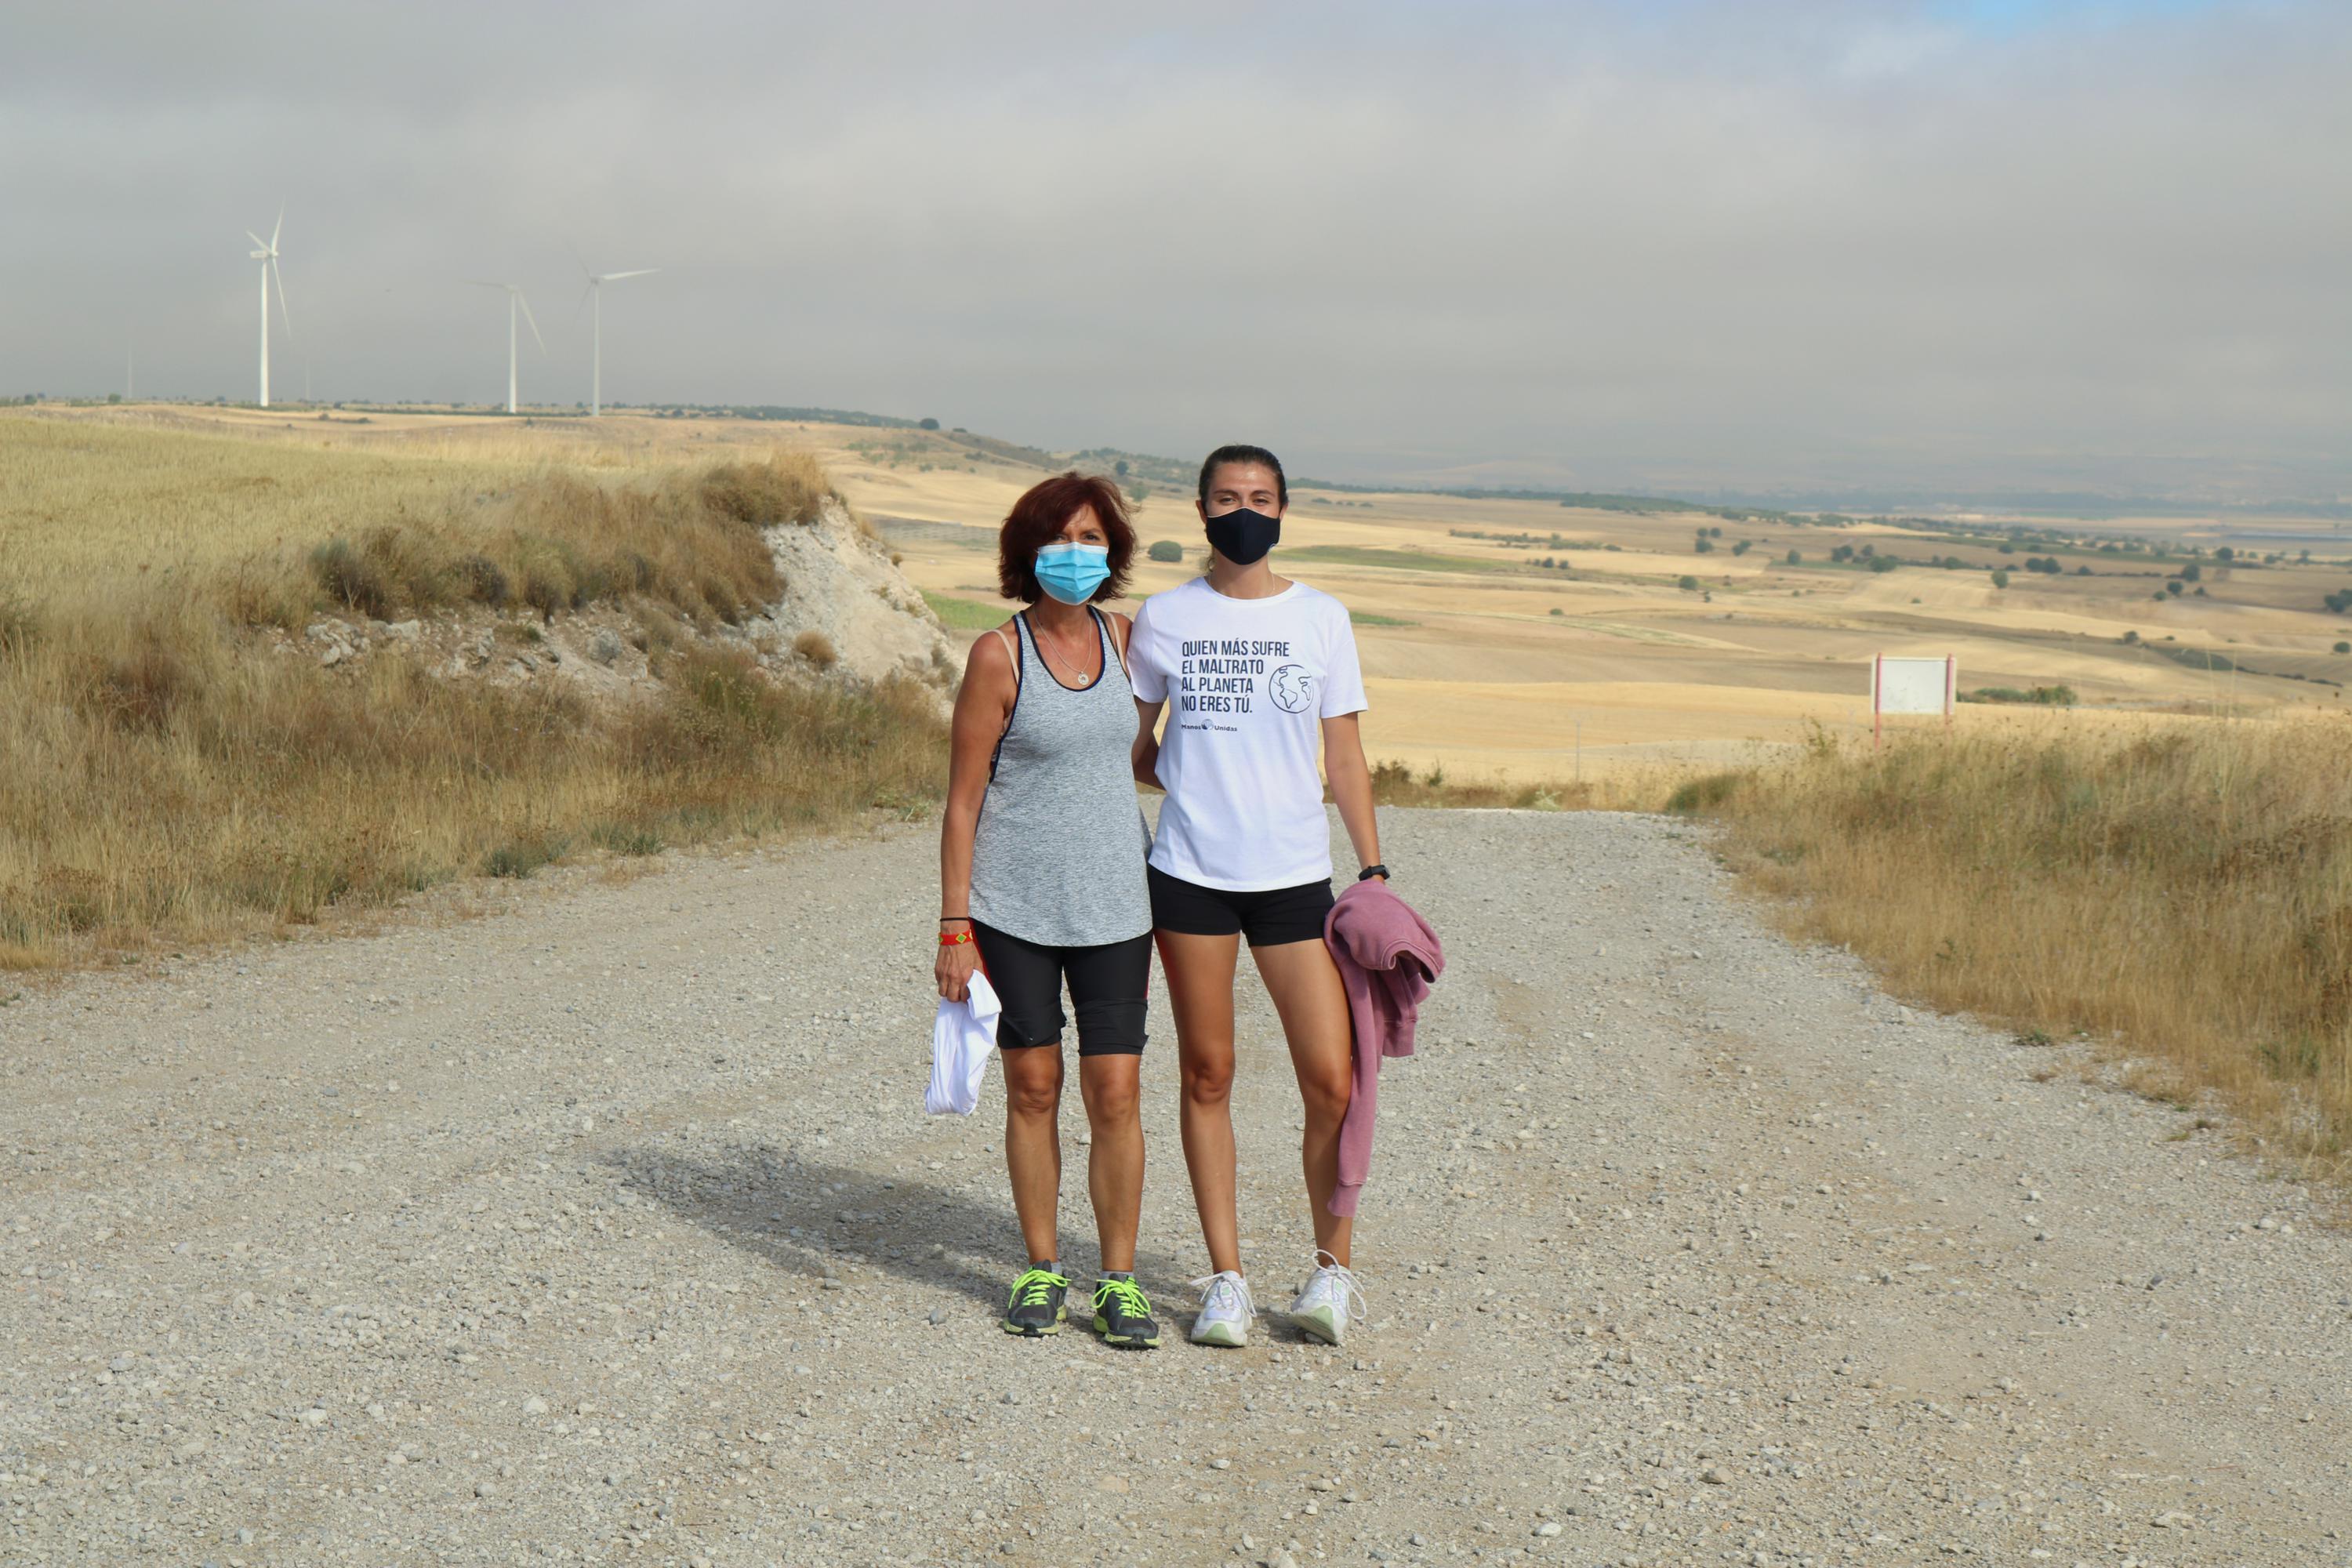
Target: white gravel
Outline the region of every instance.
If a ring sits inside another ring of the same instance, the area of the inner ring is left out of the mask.
[[[1374,1318],[1342,1352],[1307,1344],[1276,1321],[1243,1352],[1182,1344],[1183,1279],[1205,1271],[1173,1129],[1173,1031],[1158,1012],[1145,1075],[1151,1160],[1140,1274],[1171,1327],[1159,1352],[1113,1353],[1081,1331],[1023,1342],[993,1325],[1018,1248],[998,1154],[997,1084],[969,1122],[924,1117],[935,841],[923,824],[726,858],[679,857],[634,882],[581,871],[484,895],[496,911],[43,985],[0,1010],[0,1563],[1347,1563],[2346,1564],[2352,1557],[2352,1250],[2300,1189],[2267,1179],[2172,1110],[2083,1084],[2060,1056],[1892,1003],[1843,955],[1796,949],[1761,927],[1688,829],[1630,816],[1387,812],[1383,846],[1450,952],[1416,1058],[1391,1071],[1358,1253]],[[1239,1090],[1245,1231],[1262,1301],[1280,1306],[1307,1262],[1293,1091],[1265,998],[1249,984]],[[1094,1265],[1072,1092],[1066,1258],[1082,1280]]]

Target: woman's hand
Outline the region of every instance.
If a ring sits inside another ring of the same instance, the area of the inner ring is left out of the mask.
[[[935,964],[935,974],[940,997],[950,1002],[961,1003],[966,1000],[970,977],[979,966],[979,954],[976,942],[967,942],[940,945]]]

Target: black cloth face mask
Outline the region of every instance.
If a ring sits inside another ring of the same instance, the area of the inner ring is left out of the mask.
[[[1270,517],[1245,508],[1203,520],[1207,537],[1214,550],[1237,565],[1246,566],[1261,560],[1280,539],[1280,517]]]

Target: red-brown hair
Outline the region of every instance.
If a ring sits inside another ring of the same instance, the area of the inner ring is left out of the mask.
[[[1118,485],[1107,478],[1072,470],[1039,482],[1017,500],[1004,521],[1000,532],[999,580],[1003,596],[1033,605],[1045,595],[1033,570],[1038,548],[1060,539],[1070,518],[1082,508],[1091,508],[1106,533],[1109,575],[1091,598],[1099,603],[1122,596],[1136,542],[1128,503]]]

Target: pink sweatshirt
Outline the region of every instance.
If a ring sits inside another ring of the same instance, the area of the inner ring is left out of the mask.
[[[1370,1169],[1380,1067],[1383,1058],[1412,1056],[1418,1005],[1444,968],[1443,948],[1431,926],[1379,879],[1355,883],[1342,893],[1325,921],[1325,941],[1339,968],[1349,1000],[1353,1029],[1353,1090],[1340,1132],[1337,1184],[1328,1205],[1334,1216],[1352,1217]]]

